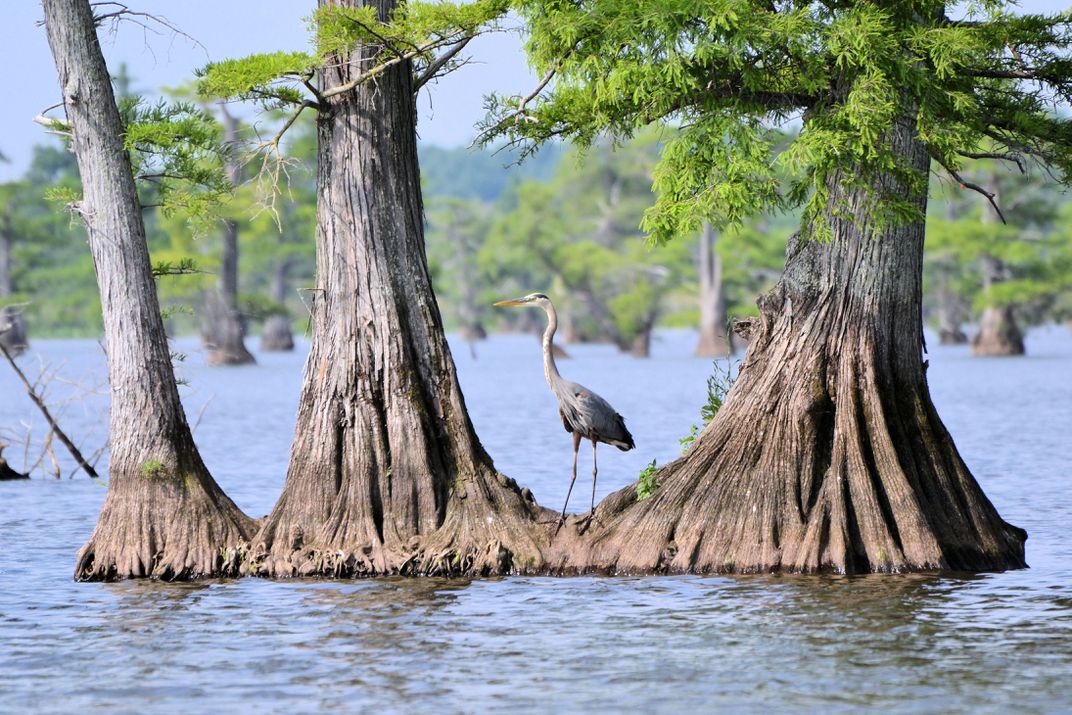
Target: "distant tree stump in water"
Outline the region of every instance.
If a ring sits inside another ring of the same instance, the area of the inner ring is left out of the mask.
[[[264,352],[292,351],[294,347],[294,341],[290,326],[290,321],[285,315],[271,315],[266,321],[261,337],[260,348]]]
[[[28,475],[18,472],[11,468],[2,455],[6,445],[0,445],[0,481],[8,481],[29,479]]]
[[[205,296],[201,335],[203,343],[208,353],[207,360],[210,365],[238,365],[255,363],[255,359],[244,344],[245,322],[231,299],[222,291],[210,290]]]
[[[979,331],[972,340],[972,355],[977,356],[1016,356],[1025,354],[1023,335],[1015,319],[1011,306],[985,308],[981,318]]]
[[[942,345],[961,345],[968,343],[968,336],[958,327],[943,327],[939,332],[939,343]]]

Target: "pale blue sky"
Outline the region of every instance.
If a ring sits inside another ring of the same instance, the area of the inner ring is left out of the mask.
[[[162,16],[198,41],[202,47],[172,33],[152,34],[130,23],[124,23],[117,34],[102,34],[107,62],[113,71],[125,60],[135,81],[133,89],[144,92],[179,84],[192,78],[195,69],[211,61],[282,49],[301,50],[308,48],[308,34],[302,18],[309,15],[315,0],[123,0],[132,9]],[[0,151],[12,161],[0,164],[0,182],[16,178],[26,169],[32,145],[47,140],[43,129],[32,121],[37,113],[60,99],[54,67],[43,28],[35,25],[42,15],[38,0],[5,0],[0,31],[0,56],[8,75],[8,89],[0,109]],[[443,146],[467,145],[475,135],[474,124],[483,117],[483,96],[491,91],[528,93],[535,83],[525,63],[519,38],[515,33],[481,36],[468,45],[472,63],[421,93],[419,100],[419,130],[422,141]]]
[[[203,47],[169,33],[153,35],[127,22],[116,35],[106,37],[104,45],[108,62],[113,69],[125,60],[136,81],[135,89],[144,91],[181,83],[192,77],[195,69],[211,61],[258,52],[306,48],[308,40],[303,17],[310,13],[314,0],[124,0],[133,9],[161,15],[197,40]],[[38,0],[6,0],[0,30],[0,60],[5,68],[8,87],[0,113],[0,151],[11,160],[0,164],[0,182],[15,178],[25,170],[32,145],[47,139],[41,127],[31,122],[36,113],[59,99],[54,67],[43,28],[35,25],[42,15]],[[527,93],[535,82],[525,63],[516,33],[480,37],[470,45],[473,63],[422,93],[419,103],[419,129],[422,141],[443,146],[465,145],[475,136],[474,125],[483,116],[482,97],[489,92]],[[1058,0],[1027,0],[1021,3],[1023,10],[1053,12],[1070,6]]]

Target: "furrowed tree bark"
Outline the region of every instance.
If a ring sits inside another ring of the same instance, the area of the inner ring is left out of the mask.
[[[289,316],[282,314],[275,314],[268,317],[265,323],[261,337],[260,347],[262,351],[289,351],[294,349],[294,341]],[[282,257],[274,264],[270,288],[270,299],[279,305],[284,305],[287,297],[287,280],[290,267],[290,260]]]
[[[0,345],[6,348],[11,355],[18,356],[28,348],[25,324],[21,311],[16,306],[2,306],[0,310]],[[10,216],[6,215],[0,219],[0,299],[7,298],[14,294],[12,275],[13,231]]]
[[[92,537],[78,554],[75,577],[83,581],[149,576],[165,579],[181,579],[237,573],[238,561],[253,525],[221,491],[199,457],[179,399],[151,271],[143,222],[108,71],[98,42],[91,8],[87,0],[43,0],[46,30],[57,69],[85,195],[75,208],[86,224],[101,297],[111,397],[109,436],[110,457],[108,494]]]
[[[265,575],[488,574],[536,568],[540,562],[539,540],[547,538],[534,522],[537,509],[513,481],[497,473],[478,440],[467,414],[430,282],[425,253],[411,67],[402,62],[369,83],[329,98],[318,116],[317,221],[317,283],[312,295],[312,345],[306,365],[291,458],[283,493],[255,540],[252,572]],[[349,57],[331,57],[319,73],[322,92],[345,83],[376,59],[374,48],[358,47]],[[371,2],[381,18],[389,17],[394,1]],[[358,6],[355,2],[322,2],[326,5]]]
[[[698,264],[700,283],[700,338],[694,352],[695,357],[725,357],[733,352],[727,332],[727,306],[722,277],[722,264],[717,249],[718,237],[711,224],[704,222],[699,247]]]
[[[254,363],[255,359],[244,344],[246,325],[238,305],[239,225],[236,221],[228,219],[225,224],[222,240],[220,268],[215,290],[206,292],[202,328],[202,341],[207,350],[207,361],[214,365],[238,365]],[[225,142],[233,146],[239,142],[237,119],[221,107]],[[232,157],[228,161],[226,169],[231,184],[237,186],[241,180],[241,167],[236,159]]]
[[[637,503],[634,485],[607,497],[597,510],[596,530],[584,538],[564,528],[557,542],[559,571],[666,572],[886,572],[941,569],[994,570],[1023,567],[1025,531],[1004,522],[969,472],[931,402],[922,357],[921,278],[924,222],[875,226],[864,192],[850,189],[835,175],[828,184],[834,205],[846,210],[827,214],[835,237],[828,243],[791,238],[781,283],[758,301],[762,316],[752,322],[751,344],[737,380],[721,410],[685,456],[655,473],[659,487],[651,497]],[[886,138],[916,172],[928,172],[929,160],[909,114]],[[925,215],[926,193],[913,195],[891,174],[872,182],[879,193],[907,196]]]

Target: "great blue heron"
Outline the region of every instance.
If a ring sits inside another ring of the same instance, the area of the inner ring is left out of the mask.
[[[547,383],[559,403],[559,410],[565,430],[573,435],[573,464],[571,482],[558,524],[558,529],[564,524],[567,505],[576,479],[579,446],[582,439],[591,439],[593,452],[593,480],[591,505],[588,520],[594,515],[594,502],[597,472],[596,448],[599,441],[615,446],[625,452],[635,447],[633,437],[624,424],[624,420],[608,402],[591,390],[561,377],[554,360],[552,342],[558,323],[557,314],[551,301],[545,294],[533,293],[522,298],[497,302],[494,306],[538,306],[546,312],[548,321],[542,342],[544,370]]]

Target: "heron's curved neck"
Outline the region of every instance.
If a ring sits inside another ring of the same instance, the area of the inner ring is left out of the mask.
[[[556,311],[553,305],[549,301],[544,308],[548,319],[548,323],[543,336],[542,343],[545,377],[549,385],[553,387],[556,382],[561,380],[554,358],[553,351],[553,338],[558,326],[558,320]]]

